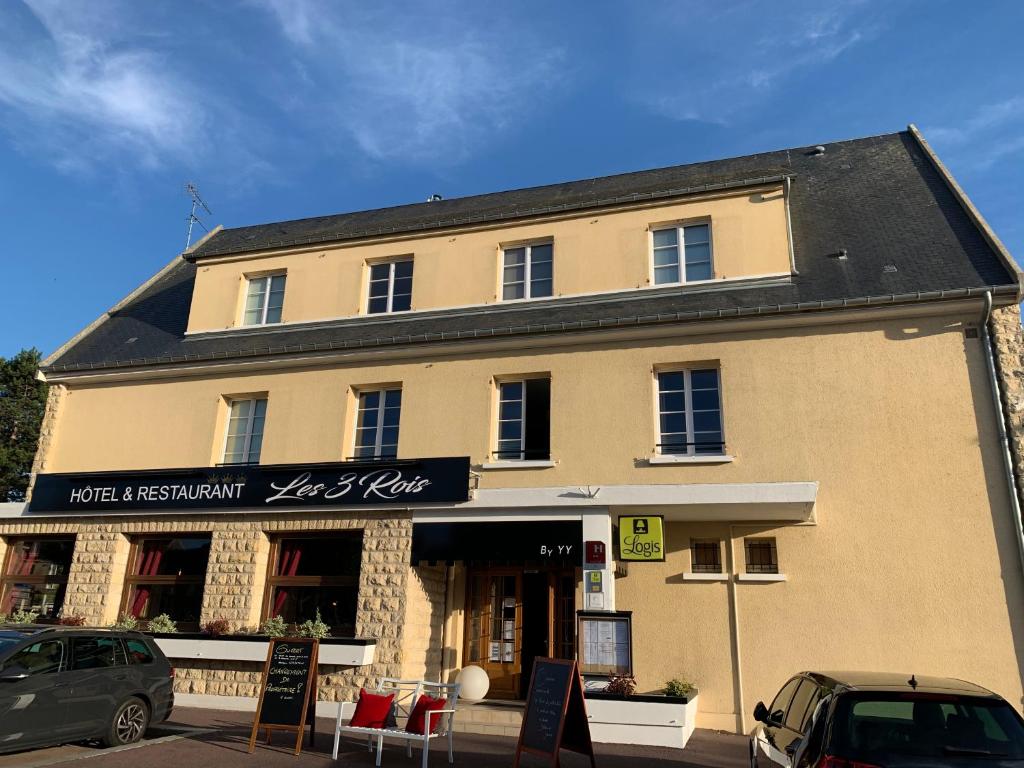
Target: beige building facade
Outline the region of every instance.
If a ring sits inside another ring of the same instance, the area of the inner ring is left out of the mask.
[[[383,676],[449,680],[471,663],[487,670],[493,698],[521,698],[536,657],[580,658],[589,686],[600,687],[612,672],[635,674],[639,691],[658,692],[674,677],[699,687],[698,726],[745,731],[754,704],[803,669],[866,669],[964,677],[1019,703],[1024,695],[1024,556],[1016,475],[1019,465],[1020,274],[1011,259],[915,130],[899,134],[542,188],[214,233],[48,359],[41,372],[51,386],[31,499],[0,516],[1,613],[27,609],[104,626],[127,614],[143,622],[167,612],[184,632],[169,639],[182,704],[250,701],[257,689],[260,665],[228,640],[211,641],[201,628],[222,619],[230,634],[255,633],[276,615],[294,628],[318,614],[332,630],[320,668],[321,700],[345,700]],[[631,562],[622,548],[634,517],[664,523],[663,558]]]

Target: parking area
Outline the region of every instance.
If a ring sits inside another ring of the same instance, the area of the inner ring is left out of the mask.
[[[301,757],[294,757],[285,734],[276,735],[271,747],[260,743],[252,756],[247,751],[252,715],[236,712],[185,708],[175,710],[172,720],[151,730],[140,744],[116,750],[104,750],[92,745],[73,745],[0,756],[0,767],[34,768],[83,762],[83,768],[174,768],[215,765],[219,768],[283,766],[309,768],[335,765],[330,756],[333,721],[318,719],[315,747],[305,746]],[[746,739],[737,735],[697,730],[685,750],[621,745],[595,745],[599,768],[632,768],[636,766],[689,766],[693,768],[743,768],[748,765]],[[512,765],[516,742],[514,738],[458,733],[455,742],[456,765],[477,768],[507,768]],[[339,764],[357,766],[373,766],[373,756],[367,750],[364,742],[345,740],[339,755]],[[386,746],[381,766],[410,766],[402,745]],[[565,768],[581,768],[590,764],[586,757],[563,751],[561,765]],[[432,752],[430,765],[439,768],[448,765],[444,746],[438,742]],[[527,756],[522,761],[523,766],[543,766],[545,761]]]

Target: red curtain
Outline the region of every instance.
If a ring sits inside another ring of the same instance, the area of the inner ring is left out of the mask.
[[[29,544],[27,550],[23,547],[19,547],[17,551],[17,558],[11,570],[13,575],[31,575],[34,565],[38,558],[38,544]]]
[[[143,547],[143,551],[138,570],[136,575],[143,576],[158,575],[163,552],[166,545],[164,542],[146,542]],[[130,611],[131,615],[137,618],[141,617],[147,606],[151,593],[150,588],[141,586],[136,588],[135,596]]]
[[[296,576],[302,555],[301,542],[295,541],[287,541],[283,543],[278,576]],[[280,615],[287,600],[289,592],[286,588],[278,587],[274,601],[272,616]]]

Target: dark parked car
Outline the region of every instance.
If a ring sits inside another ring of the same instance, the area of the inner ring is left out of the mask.
[[[993,692],[962,680],[882,673],[857,672],[837,673],[804,672],[789,679],[768,707],[759,701],[753,714],[758,723],[750,737],[751,768],[867,768],[953,766],[960,768],[995,768],[1024,765],[1024,720],[1014,708]]]
[[[167,719],[173,706],[173,668],[151,638],[141,633],[74,627],[0,625],[0,752],[97,738],[109,747],[139,741],[150,724]]]

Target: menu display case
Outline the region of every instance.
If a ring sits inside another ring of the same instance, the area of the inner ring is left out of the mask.
[[[578,657],[581,674],[591,676],[633,675],[631,611],[608,612],[580,611],[577,613],[578,623]]]

